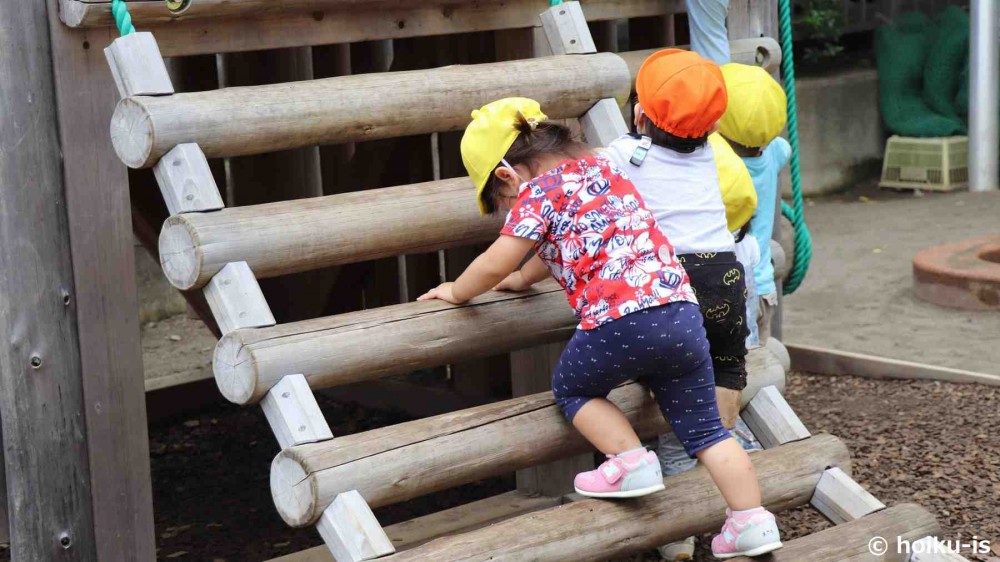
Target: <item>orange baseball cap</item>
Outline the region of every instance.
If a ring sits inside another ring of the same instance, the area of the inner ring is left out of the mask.
[[[636,79],[636,89],[642,110],[657,127],[673,135],[684,138],[705,137],[726,111],[728,100],[725,82],[719,66],[693,52],[677,49],[665,49],[652,54],[643,62]]]

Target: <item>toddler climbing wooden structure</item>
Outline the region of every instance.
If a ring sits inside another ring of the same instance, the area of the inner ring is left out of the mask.
[[[439,301],[402,303],[279,323],[258,281],[373,260],[440,251],[489,241],[497,235],[498,221],[477,214],[468,178],[445,179],[235,207],[217,183],[209,160],[461,130],[472,108],[504,96],[529,96],[539,101],[551,118],[573,122],[589,144],[602,147],[627,131],[621,108],[631,92],[638,66],[652,50],[598,53],[587,22],[674,14],[683,10],[682,1],[656,0],[567,2],[553,6],[537,1],[482,2],[358,0],[196,0],[174,3],[172,14],[157,0],[135,0],[127,3],[138,32],[116,39],[105,53],[121,97],[109,121],[111,142],[121,162],[133,169],[151,168],[169,214],[158,235],[158,255],[166,277],[174,287],[206,302],[221,337],[211,359],[221,395],[237,405],[262,407],[280,448],[270,468],[270,488],[278,514],[292,527],[315,526],[326,545],[281,559],[286,561],[607,560],[719,528],[725,505],[704,468],[667,479],[667,492],[626,503],[570,495],[565,475],[588,462],[591,446],[566,422],[550,392],[536,392],[549,374],[552,348],[537,350],[515,375],[514,398],[351,435],[333,435],[313,392],[552,343],[557,346],[569,337],[577,323],[558,286],[548,281],[524,293],[491,292],[460,307]],[[941,532],[932,515],[916,505],[884,506],[850,478],[851,461],[845,444],[832,435],[811,435],[782,397],[788,360],[767,346],[750,350],[742,416],[767,450],[752,455],[766,507],[775,511],[811,504],[838,526],[789,543],[773,559],[832,561],[863,554],[873,533],[915,540]],[[354,75],[177,93],[163,57],[473,32],[538,28],[548,45],[517,60]],[[511,493],[416,519],[408,526],[381,527],[371,510],[497,475],[536,469],[533,493]],[[781,59],[770,2],[733,2],[730,26],[734,59],[774,69]],[[646,389],[634,382],[617,388],[610,396],[645,439],[670,430]],[[92,34],[113,24],[112,1],[53,0],[65,26]],[[117,553],[99,559],[122,560],[144,557]]]

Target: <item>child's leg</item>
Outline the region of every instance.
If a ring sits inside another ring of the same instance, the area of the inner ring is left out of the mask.
[[[572,423],[581,434],[600,451],[607,455],[614,455],[641,448],[642,444],[627,418],[617,406],[604,398],[593,398],[588,401],[580,408],[572,419]]]
[[[735,439],[730,438],[698,451],[696,455],[701,463],[706,467],[730,508],[735,511],[749,510],[761,506],[761,499],[759,486],[754,469],[747,453]]]
[[[730,51],[726,23],[729,0],[687,0],[687,6],[692,50],[704,57],[720,65],[730,62]]]

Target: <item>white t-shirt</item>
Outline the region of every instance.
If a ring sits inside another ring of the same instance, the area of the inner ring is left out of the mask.
[[[716,252],[731,252],[735,250],[734,238],[728,229],[725,208],[720,191],[718,173],[712,149],[708,144],[686,155],[657,145],[651,146],[641,166],[631,165],[630,160],[640,140],[626,135],[612,142],[605,150],[608,158],[629,177],[672,244],[677,254]]]

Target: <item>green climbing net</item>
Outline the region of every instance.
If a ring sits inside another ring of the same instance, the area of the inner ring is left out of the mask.
[[[812,256],[811,236],[806,226],[803,213],[803,198],[801,184],[794,70],[792,36],[791,0],[779,0],[779,10],[783,76],[788,105],[787,125],[792,152],[790,163],[790,173],[792,184],[792,205],[782,201],[782,214],[791,221],[795,233],[794,240],[794,263],[788,279],[783,288],[783,294],[791,294],[800,286],[808,270]]]

